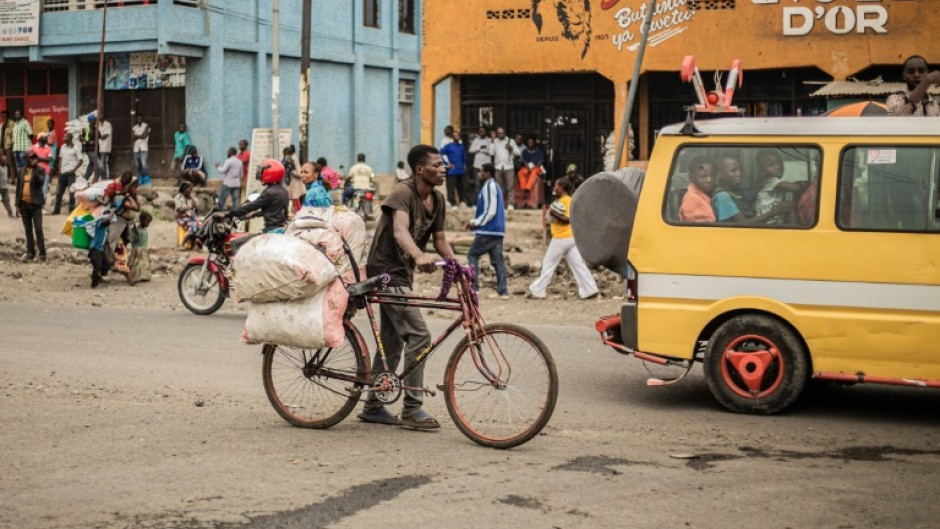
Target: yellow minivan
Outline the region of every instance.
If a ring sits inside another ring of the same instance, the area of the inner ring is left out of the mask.
[[[665,128],[658,137],[635,204],[635,217],[619,223],[632,228],[626,253],[631,274],[629,295],[620,315],[602,319],[597,326],[606,344],[649,362],[686,366],[702,361],[709,390],[724,407],[737,412],[770,414],[784,409],[797,399],[809,379],[940,387],[940,118],[816,118],[729,118]],[[590,201],[591,178],[576,194],[572,212],[576,238],[592,239],[583,221],[576,223],[579,206]]]

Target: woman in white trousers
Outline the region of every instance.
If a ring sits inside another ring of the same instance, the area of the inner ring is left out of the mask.
[[[589,299],[598,295],[598,288],[588,268],[576,247],[569,220],[571,201],[571,196],[576,184],[568,177],[562,177],[556,183],[554,189],[554,195],[559,198],[550,206],[549,213],[552,220],[551,227],[552,239],[544,256],[540,275],[529,287],[529,291],[532,298],[542,299],[546,298],[546,290],[560,261],[564,258],[573,274],[578,285],[579,295],[582,299]]]

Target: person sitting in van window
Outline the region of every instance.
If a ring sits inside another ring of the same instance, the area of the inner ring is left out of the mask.
[[[745,196],[742,188],[743,172],[740,161],[737,157],[730,155],[722,155],[718,161],[718,187],[713,195],[712,202],[718,222],[729,222],[753,224],[762,224],[772,217],[794,210],[792,201],[782,201],[770,211],[762,215],[756,215],[753,209],[753,201]]]
[[[716,216],[712,206],[711,195],[715,189],[716,184],[715,175],[715,163],[703,156],[693,159],[689,175],[690,183],[681,203],[678,213],[680,221],[687,222],[716,222]]]
[[[761,188],[757,195],[755,206],[755,214],[759,216],[772,212],[776,207],[784,202],[788,193],[802,193],[806,187],[804,182],[788,182],[783,180],[784,164],[782,157],[778,151],[773,149],[764,149],[759,151],[756,158],[758,169],[761,179]],[[781,224],[785,221],[782,216],[778,214],[767,219],[766,223],[772,225]],[[790,207],[791,211],[795,208]]]

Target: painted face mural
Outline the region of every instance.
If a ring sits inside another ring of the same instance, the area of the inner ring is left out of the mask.
[[[591,9],[590,0],[532,0],[532,20],[541,35],[544,27],[546,33],[554,33],[552,19],[556,20],[560,27],[559,33],[562,38],[582,46],[581,58],[583,59],[590,47],[591,35]]]

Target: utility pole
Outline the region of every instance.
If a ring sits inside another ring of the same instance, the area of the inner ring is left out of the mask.
[[[621,164],[624,150],[624,145],[630,125],[630,118],[638,87],[641,68],[649,37],[652,15],[656,8],[656,0],[650,0],[647,9],[641,29],[641,39],[634,66],[633,75],[630,82],[625,110],[623,115],[615,157],[612,169],[616,171],[621,168]],[[629,160],[629,152],[626,160]]]
[[[98,126],[101,119],[102,113],[104,77],[104,54],[106,30],[106,19],[108,2],[106,1],[103,6],[103,16],[101,37],[99,59],[99,65],[97,89],[97,96],[95,116],[94,145],[94,150],[96,161],[92,178],[92,182],[97,182],[99,172],[98,167],[100,163],[99,152],[99,130]]]
[[[279,101],[280,97],[279,58],[279,0],[273,0],[273,14],[272,71],[272,158],[276,159],[280,158],[279,133]]]
[[[300,111],[299,144],[300,150],[299,157],[302,165],[308,161],[308,138],[309,116],[309,92],[311,68],[311,32],[312,0],[303,0],[302,17],[303,15],[301,34],[301,65],[300,88]]]

